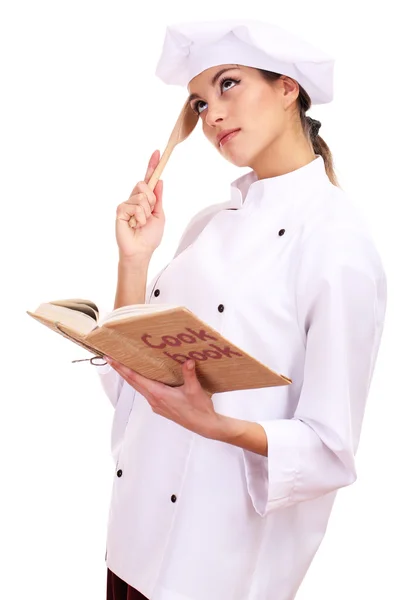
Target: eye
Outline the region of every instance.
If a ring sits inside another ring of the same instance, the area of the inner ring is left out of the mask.
[[[240,81],[235,79],[229,78],[223,78],[220,82],[221,89],[224,90],[231,89],[224,87],[226,83],[234,83],[236,84],[240,82]]]
[[[198,101],[194,104],[193,109],[196,114],[201,114],[202,110],[200,109],[200,105],[205,105],[207,104],[203,101]]]
[[[231,78],[223,78],[220,82],[220,87],[222,92],[227,91],[232,88],[230,87],[226,87],[225,84],[230,83],[238,84],[241,81]],[[193,109],[196,114],[201,114],[207,103],[203,101],[199,100],[194,104]],[[202,106],[200,105],[204,105],[204,107]]]

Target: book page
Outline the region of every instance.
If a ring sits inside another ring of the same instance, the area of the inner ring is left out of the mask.
[[[51,301],[50,304],[67,307],[73,310],[77,310],[82,312],[93,318],[97,321],[99,317],[99,310],[96,305],[92,302],[88,300],[82,299],[67,299],[63,300],[59,300]]]
[[[165,311],[174,308],[178,308],[180,305],[166,304],[159,304],[155,305],[149,304],[137,304],[133,305],[129,305],[118,308],[111,312],[103,318],[99,320],[98,327],[106,323],[122,320],[126,318],[136,317],[134,316],[140,317],[141,315]]]
[[[95,318],[79,310],[57,305],[53,303],[42,303],[33,313],[33,314],[48,320],[54,323],[58,322],[62,325],[69,327],[81,335],[86,335],[96,328],[97,322]]]

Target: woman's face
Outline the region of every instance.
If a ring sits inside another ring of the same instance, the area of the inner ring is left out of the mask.
[[[298,97],[298,83],[285,76],[272,83],[266,81],[257,69],[238,65],[220,65],[205,70],[190,81],[188,88],[190,105],[200,116],[205,136],[218,150],[225,159],[237,166],[253,166],[258,160],[289,127],[288,109]],[[240,130],[220,143],[218,135],[232,129]]]

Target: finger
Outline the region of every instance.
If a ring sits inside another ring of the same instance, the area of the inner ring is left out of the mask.
[[[145,183],[149,182],[151,176],[159,162],[160,158],[160,152],[159,150],[155,150],[151,156],[148,164],[146,174],[144,179]],[[130,197],[133,195],[137,192],[137,185],[135,185],[135,186],[131,192]]]
[[[143,227],[147,221],[146,217],[145,212],[142,206],[138,204],[133,204],[123,203],[117,207],[117,211],[116,216],[117,220],[124,221],[130,221],[131,217],[135,217],[136,221]]]
[[[163,180],[159,180],[156,185],[154,189],[154,194],[156,198],[156,202],[152,213],[155,217],[162,213],[163,209],[162,205],[163,187]]]
[[[130,369],[120,363],[116,362],[112,359],[108,358],[107,361],[113,368],[117,372],[133,387],[142,394],[145,398],[148,394],[148,392],[145,386],[139,384],[135,381],[134,372]]]
[[[151,190],[146,182],[139,182],[137,185],[137,193],[141,193],[144,194],[147,201],[149,205],[150,210],[152,210],[156,202],[156,197],[153,191]]]
[[[155,402],[157,398],[165,397],[166,392],[169,390],[169,387],[162,383],[145,377],[134,371],[131,377],[132,377],[133,384],[135,387],[139,387],[146,390],[147,397],[151,397],[152,401]]]
[[[181,387],[184,388],[184,393],[189,397],[193,395],[198,395],[201,389],[211,398],[213,394],[204,389],[201,384],[197,376],[196,369],[196,362],[191,359],[182,364],[182,372],[184,381]],[[192,366],[190,368],[190,362]]]
[[[151,403],[152,401],[151,395],[146,388],[143,387],[138,384],[130,378],[126,378],[126,380],[131,386]]]
[[[138,384],[146,387],[152,383],[157,383],[152,380],[145,377],[141,375],[135,371],[106,355],[107,362],[116,370],[121,374],[122,374],[133,381],[137,381]]]
[[[146,193],[142,192],[140,192],[130,197],[126,202],[127,204],[136,205],[141,205],[144,210],[144,212],[147,218],[151,215],[151,207],[148,200]]]
[[[170,387],[162,383],[145,377],[107,356],[106,361],[125,379],[143,395],[147,397],[153,396],[152,401],[156,401],[154,397],[162,395],[165,396],[166,393],[171,391]]]
[[[140,393],[144,393],[141,390],[145,392],[147,399],[151,399],[152,403],[156,402],[157,398],[165,398],[166,394],[171,393],[171,387],[164,384],[155,380],[150,379],[143,376],[137,372],[131,370],[126,367],[122,366],[122,370],[128,373],[129,371],[129,377],[132,384]]]
[[[149,161],[146,173],[144,180],[147,184],[149,182],[150,178],[158,164],[160,159],[160,152],[159,150],[155,150],[152,155]]]

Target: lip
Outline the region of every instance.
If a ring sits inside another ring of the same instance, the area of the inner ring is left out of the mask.
[[[240,131],[239,127],[235,129],[231,129],[220,132],[217,137],[217,141],[218,145],[221,145],[221,141],[222,143],[224,142],[224,138],[233,133],[236,133]]]

